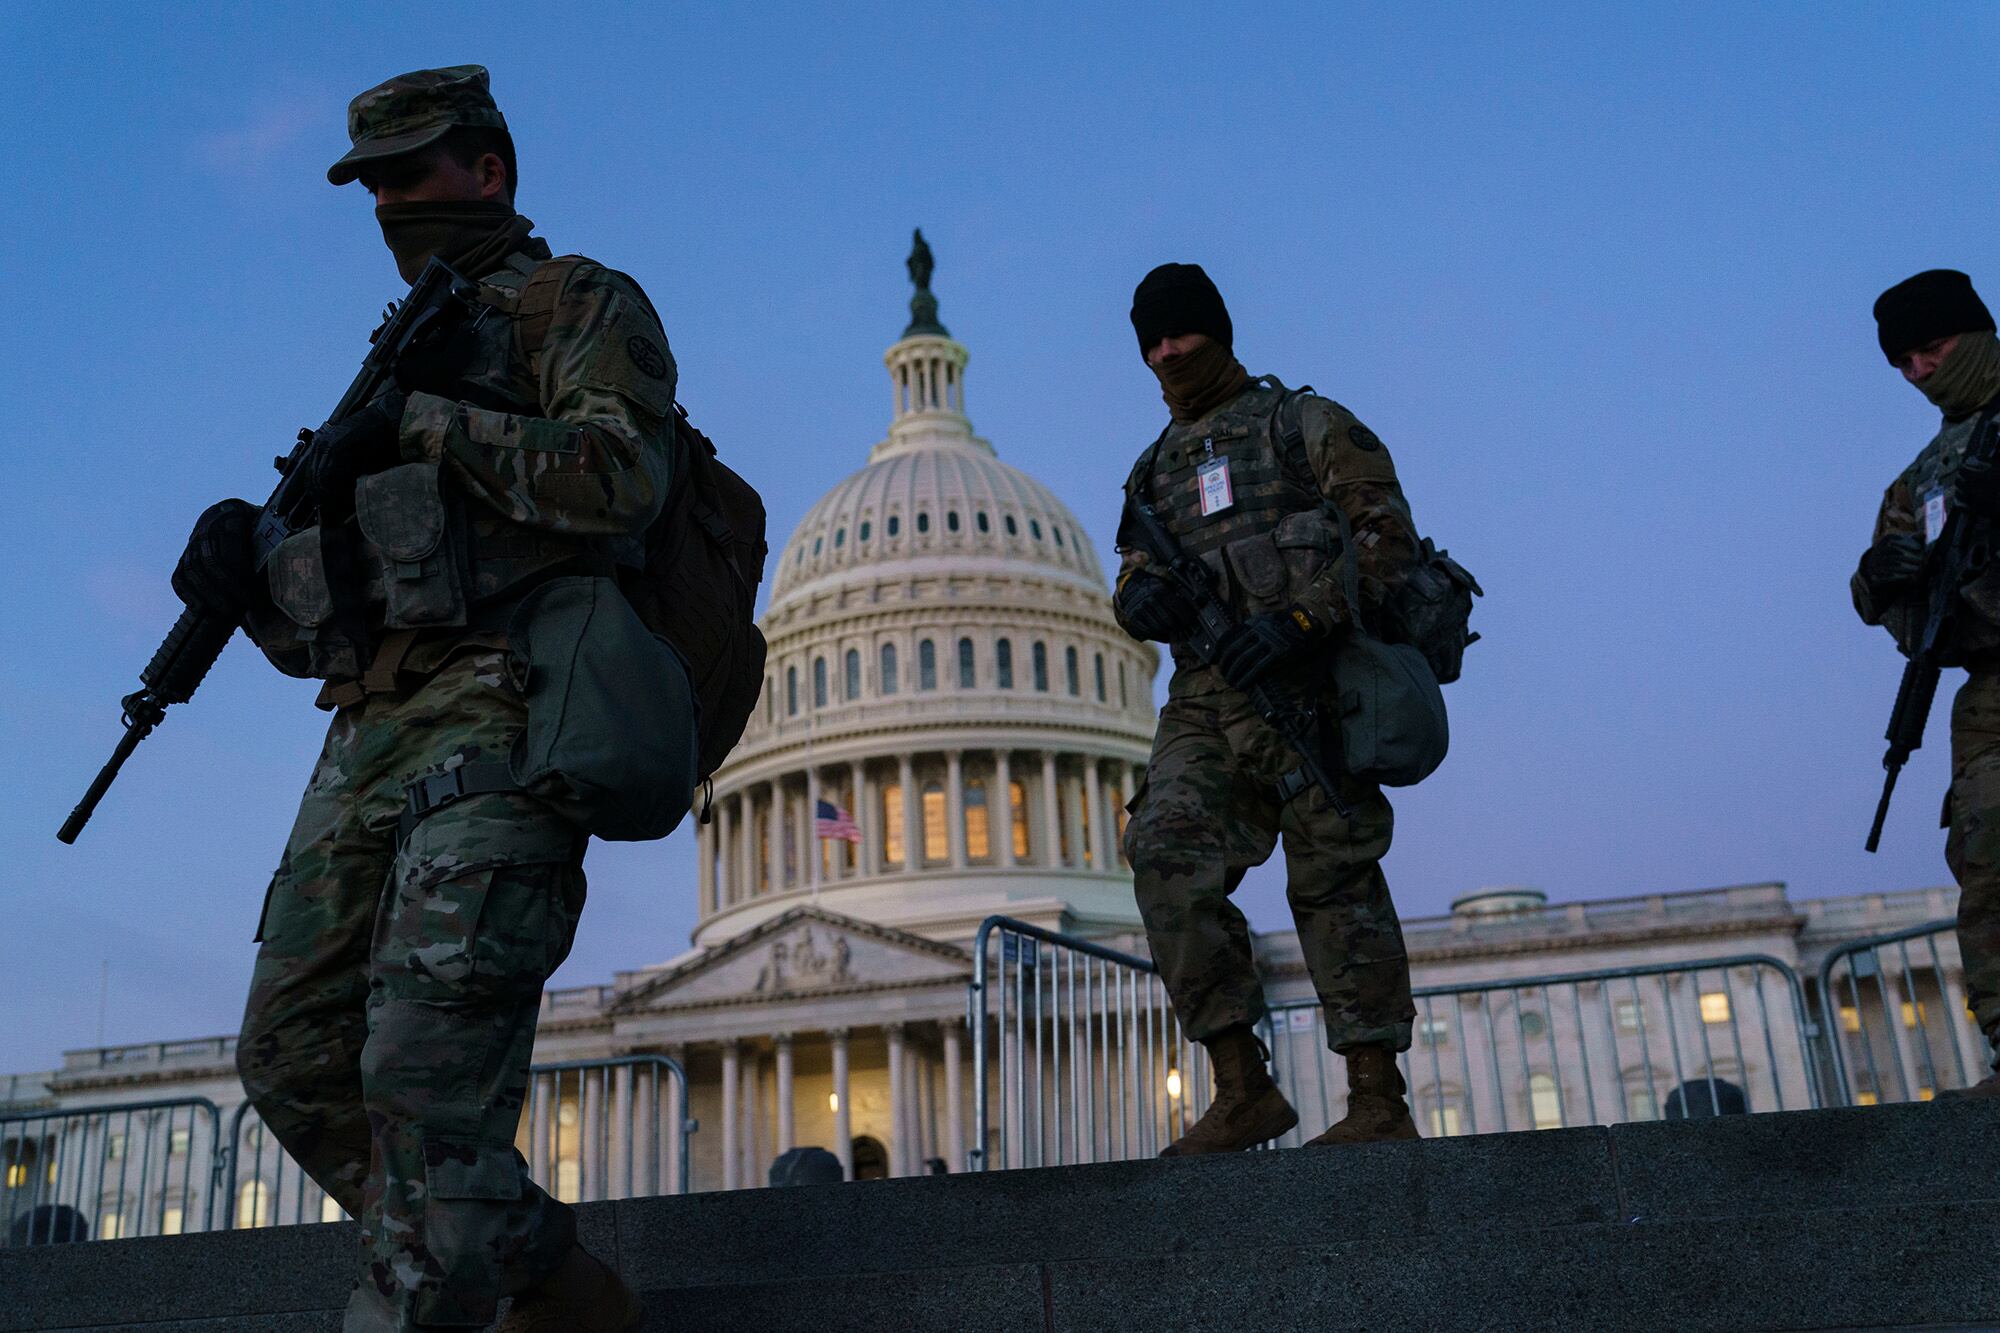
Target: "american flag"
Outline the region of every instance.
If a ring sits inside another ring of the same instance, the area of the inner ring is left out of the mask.
[[[854,844],[860,844],[862,834],[849,812],[837,804],[819,799],[816,803],[815,834],[819,839],[839,839]]]

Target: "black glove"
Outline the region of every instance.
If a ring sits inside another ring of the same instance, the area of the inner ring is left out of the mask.
[[[1220,646],[1217,663],[1228,683],[1236,689],[1247,691],[1275,672],[1295,662],[1316,646],[1324,634],[1303,610],[1257,615],[1239,626]]]
[[[1972,460],[1962,464],[1955,474],[1952,485],[1952,502],[1970,511],[1990,516],[2000,513],[2000,468],[1985,460]]]
[[[338,522],[352,513],[354,487],[359,478],[401,462],[399,443],[400,424],[407,398],[400,389],[389,389],[346,418],[315,433],[310,476],[305,481],[323,521]]]
[[[1196,627],[1197,615],[1194,606],[1182,591],[1166,579],[1142,568],[1129,576],[1118,590],[1115,599],[1118,612],[1130,629],[1142,639],[1157,640],[1168,643],[1189,633]]]
[[[1860,574],[1876,606],[1886,607],[1902,597],[1916,582],[1921,574],[1925,550],[1923,541],[1914,534],[1896,533],[1883,536],[1861,557]]]
[[[252,538],[259,508],[241,499],[227,499],[209,507],[198,519],[171,579],[173,589],[186,605],[233,624],[240,624],[245,611],[262,596],[255,566]]]

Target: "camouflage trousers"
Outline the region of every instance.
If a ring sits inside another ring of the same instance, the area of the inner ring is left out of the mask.
[[[1951,725],[1952,777],[1948,806],[1947,862],[1961,889],[1957,918],[1957,931],[1969,1006],[1977,1023],[1995,1049],[1996,1067],[2000,1067],[2000,673],[1974,672],[1958,692],[1953,705]]]
[[[1332,810],[1322,792],[1310,789],[1280,805],[1275,784],[1298,760],[1239,693],[1232,692],[1171,698],[1161,713],[1146,779],[1132,804],[1125,845],[1149,942],[1183,1030],[1195,1041],[1261,1018],[1266,1008],[1245,918],[1230,898],[1249,869],[1264,862],[1282,839],[1287,871],[1287,894],[1334,1051],[1383,1042],[1407,1050],[1415,1015],[1401,930],[1379,862],[1390,844],[1394,816],[1380,789],[1342,776],[1341,795],[1354,811],[1351,821]]]
[[[574,1242],[574,1215],[531,1182],[515,1146],[542,985],[569,950],[584,897],[583,835],[546,805],[516,791],[473,795],[433,810],[396,846],[406,784],[466,763],[504,759],[526,716],[499,652],[460,652],[408,697],[375,696],[335,714],[263,910],[258,954],[238,1050],[240,1076],[261,1118],[294,1158],[362,1227],[362,1269],[344,1326],[350,1330],[483,1327],[495,1316],[497,1298],[546,1278]]]

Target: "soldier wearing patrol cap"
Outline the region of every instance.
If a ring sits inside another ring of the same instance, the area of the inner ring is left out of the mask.
[[[586,831],[570,809],[516,783],[509,759],[528,719],[523,674],[507,654],[514,612],[555,577],[636,562],[642,537],[686,465],[672,429],[675,368],[653,307],[632,279],[580,257],[556,258],[514,207],[515,151],[481,66],[406,73],[359,95],[348,108],[351,147],[327,179],[364,185],[400,273],[410,281],[434,254],[477,283],[488,314],[427,364],[404,365],[379,399],[321,432],[313,486],[320,518],[255,569],[249,535],[255,507],[227,500],[202,515],[174,579],[181,596],[243,626],[281,672],[320,679],[331,728],[266,898],[237,1063],[250,1100],[288,1151],[362,1227],[365,1253],[345,1324],[351,1330],[486,1327],[513,1294],[503,1329],[602,1332],[637,1326],[639,1304],[615,1273],[578,1246],[572,1211],[531,1182],[515,1146],[542,984],[567,953],[583,902]],[[366,607],[365,626],[335,612],[343,584]]]
[[[1993,318],[1964,272],[1927,269],[1883,292],[1874,305],[1879,345],[1888,362],[1942,414],[1937,434],[1888,489],[1880,505],[1873,539],[1850,582],[1854,604],[1865,624],[1885,626],[1905,653],[1913,651],[1926,620],[1925,553],[1954,505],[2000,516],[2000,471],[1966,459],[1969,447],[2000,406],[2000,343]],[[1951,712],[1952,776],[1946,803],[1946,860],[1961,889],[1957,926],[1969,1007],[2000,1062],[2000,575],[1988,570],[1956,592],[1965,612],[1957,618],[1957,641],[1943,646],[1945,664],[1964,667],[1968,672]],[[2000,1096],[2000,1072],[1955,1095]]]
[[[1245,693],[1260,684],[1315,692],[1342,633],[1373,621],[1416,558],[1417,537],[1388,452],[1374,434],[1338,403],[1248,374],[1233,353],[1233,326],[1218,290],[1197,264],[1166,264],[1145,275],[1130,312],[1142,355],[1159,382],[1172,419],[1130,473],[1126,495],[1149,502],[1182,550],[1205,561],[1239,625],[1210,666],[1187,650],[1195,608],[1121,526],[1115,613],[1129,634],[1173,645],[1175,667],[1144,782],[1132,806],[1125,846],[1151,948],[1185,1033],[1208,1048],[1216,1094],[1206,1113],[1163,1156],[1238,1151],[1286,1134],[1299,1119],[1267,1071],[1268,1054],[1253,1031],[1266,1009],[1246,921],[1230,897],[1250,867],[1263,863],[1283,839],[1289,899],[1332,1045],[1348,1062],[1348,1115],[1309,1142],[1320,1145],[1416,1138],[1395,1056],[1410,1045],[1414,1010],[1400,925],[1379,862],[1391,843],[1392,811],[1377,785],[1337,771],[1343,813],[1315,785],[1293,781],[1300,761]]]

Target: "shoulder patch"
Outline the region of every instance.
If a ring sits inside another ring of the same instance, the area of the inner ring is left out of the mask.
[[[1357,422],[1349,428],[1348,434],[1350,442],[1358,449],[1371,452],[1380,450],[1382,445],[1378,436],[1365,425]]]
[[[626,339],[626,351],[634,366],[644,374],[654,379],[665,379],[669,371],[669,363],[659,347],[647,337],[635,334]]]

